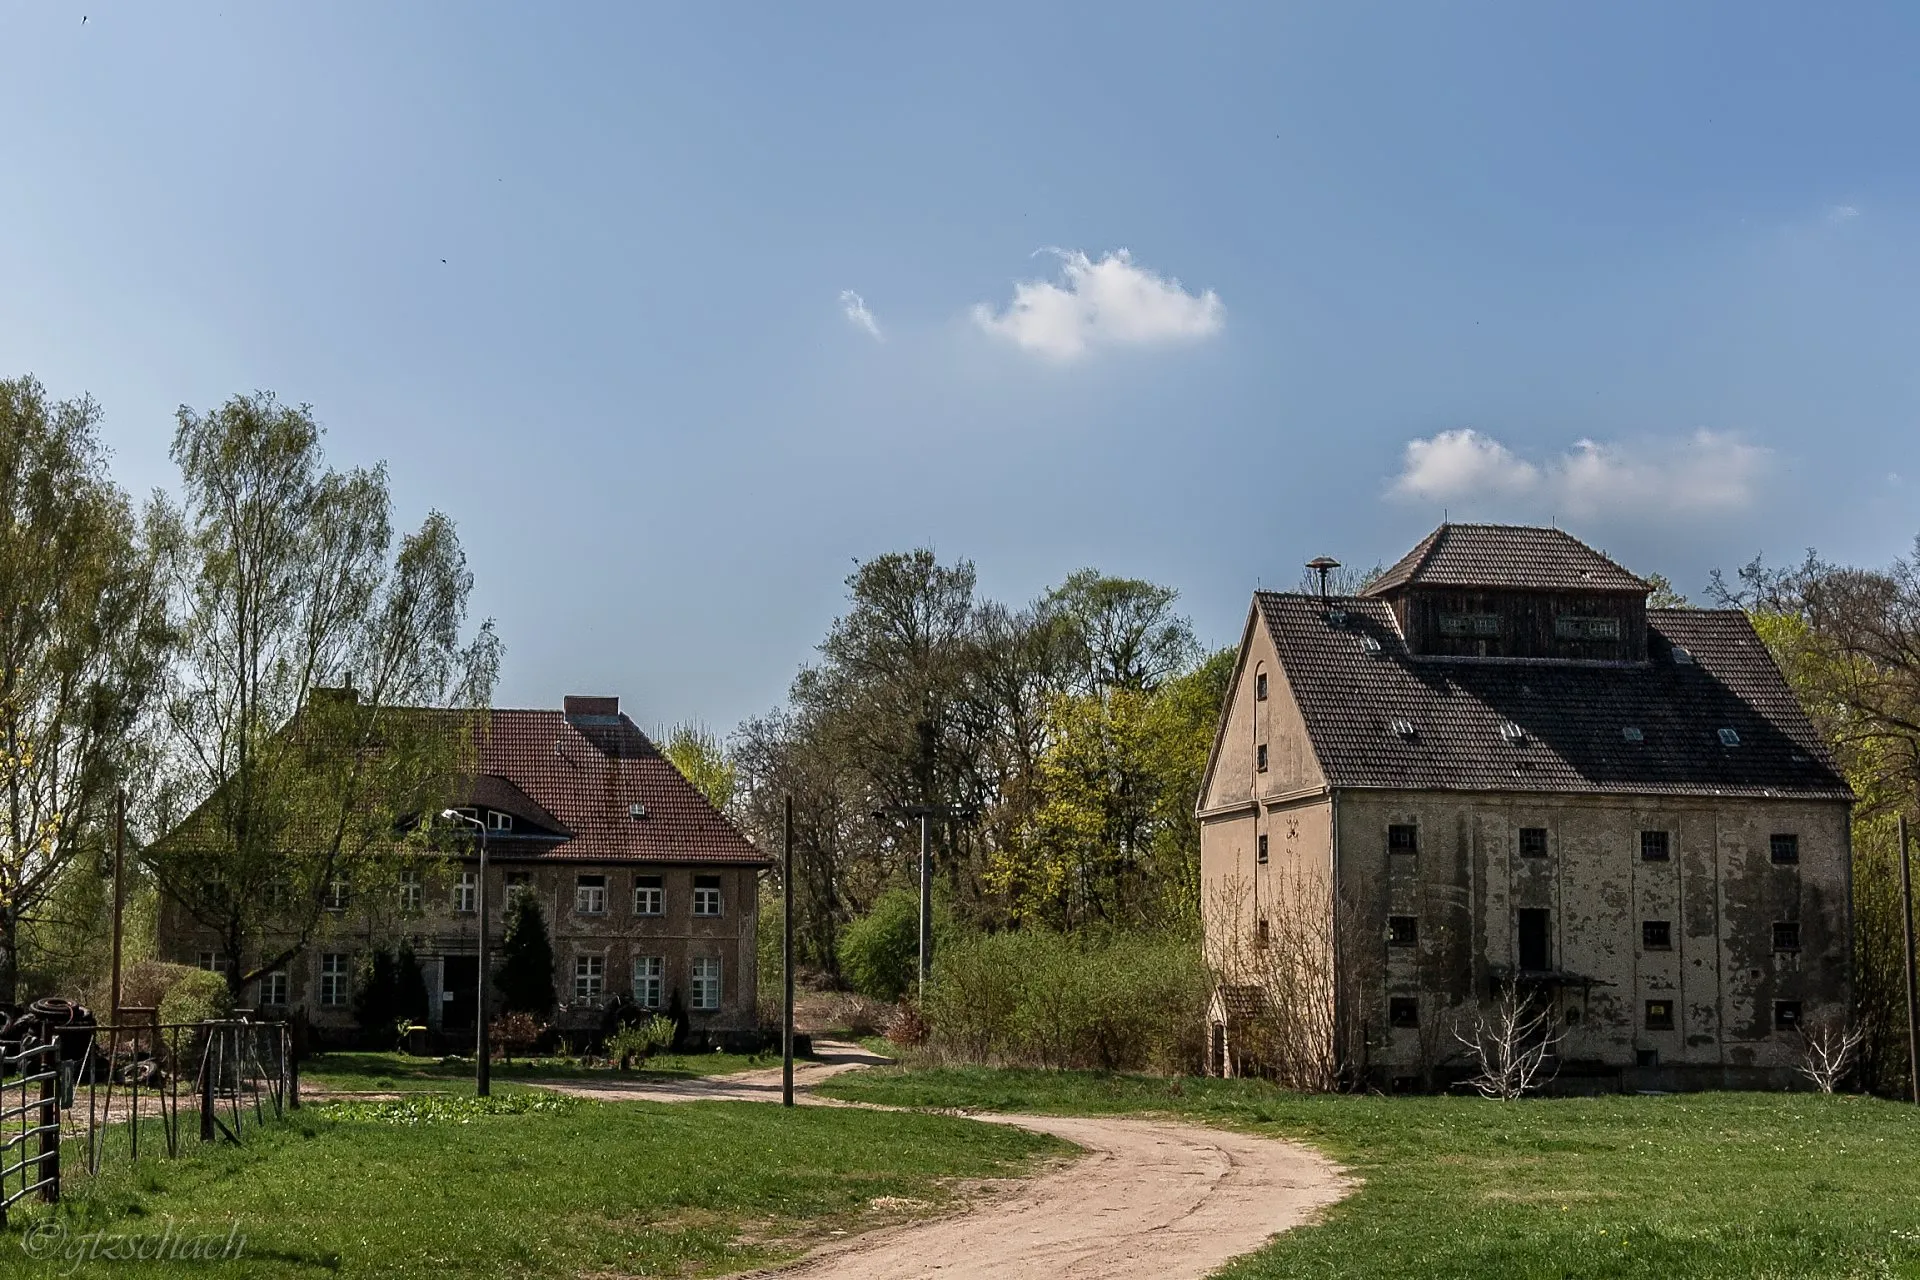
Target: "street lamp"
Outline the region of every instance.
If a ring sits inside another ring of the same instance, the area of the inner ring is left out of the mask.
[[[476,1096],[485,1097],[490,1095],[489,991],[487,857],[487,826],[481,819],[448,807],[441,812],[442,819],[461,822],[475,827],[479,832],[478,893],[478,950],[476,1060]]]
[[[929,833],[929,819],[969,820],[977,815],[977,808],[966,805],[938,805],[923,804],[895,806],[872,812],[876,821],[884,822],[891,818],[917,818],[919,823],[920,848],[919,871],[919,934],[918,979],[920,999],[924,1000],[931,969],[933,941],[932,918],[932,866]]]

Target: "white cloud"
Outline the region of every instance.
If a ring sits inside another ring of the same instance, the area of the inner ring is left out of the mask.
[[[1407,443],[1402,470],[1388,489],[1393,497],[1488,509],[1493,513],[1558,514],[1581,519],[1623,512],[1657,517],[1720,514],[1744,510],[1753,504],[1771,460],[1771,451],[1704,428],[1682,438],[1611,444],[1582,439],[1566,452],[1540,465],[1522,458],[1491,437],[1471,429],[1457,429]]]
[[[1860,210],[1855,206],[1843,204],[1830,206],[1826,215],[1828,223],[1838,224],[1850,221],[1860,216]]]
[[[982,330],[1051,360],[1071,361],[1100,346],[1144,346],[1196,341],[1217,334],[1224,324],[1224,306],[1212,289],[1195,295],[1185,290],[1176,278],[1164,277],[1135,264],[1125,248],[1094,261],[1085,252],[1051,249],[1062,262],[1061,281],[1035,280],[1016,282],[1012,301],[1001,311],[983,303],[972,308],[971,317]]]
[[[862,330],[877,341],[884,341],[884,337],[873,314],[868,308],[860,294],[851,290],[843,290],[839,296],[843,312],[850,323]]]

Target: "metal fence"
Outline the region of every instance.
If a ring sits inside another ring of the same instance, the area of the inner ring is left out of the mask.
[[[194,1024],[133,1023],[121,1025],[59,1027],[0,1052],[0,1229],[13,1205],[33,1193],[48,1201],[59,1199],[64,1148],[71,1175],[95,1176],[110,1162],[151,1156],[178,1157],[186,1141],[241,1143],[246,1132],[298,1106],[298,1074],[288,1025],[227,1019]]]

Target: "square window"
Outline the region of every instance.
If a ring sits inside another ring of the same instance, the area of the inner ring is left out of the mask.
[[[1802,1002],[1797,1000],[1774,1001],[1773,1010],[1773,1026],[1775,1031],[1797,1031],[1802,1025]]]
[[[1777,921],[1772,924],[1772,943],[1774,951],[1796,951],[1800,949],[1800,925],[1798,921]]]
[[[285,1008],[289,1002],[289,980],[286,970],[276,970],[262,976],[259,981],[259,1005],[264,1008]]]
[[[1416,854],[1418,849],[1418,827],[1412,824],[1393,824],[1388,827],[1388,851],[1392,854]]]
[[[424,888],[420,872],[413,870],[402,871],[398,891],[400,912],[407,914],[417,914],[422,910],[424,901]]]
[[[319,993],[319,1003],[325,1007],[337,1007],[345,1005],[348,1001],[350,979],[349,974],[349,956],[343,953],[324,953],[321,958]]]
[[[721,1004],[721,959],[708,957],[697,957],[692,962],[692,1009],[700,1011],[711,1011],[719,1009]]]
[[[328,879],[325,890],[323,905],[328,912],[341,913],[347,909],[350,897],[348,878],[341,874],[335,874]]]
[[[1405,915],[1397,915],[1388,917],[1388,941],[1390,946],[1401,947],[1415,947],[1418,942],[1418,930],[1417,917]]]
[[[1268,771],[1268,747],[1263,743],[1256,746],[1256,760],[1257,770],[1263,772]]]
[[[510,832],[513,828],[513,816],[505,813],[490,810],[487,814],[487,825],[489,830],[495,832]]]
[[[597,955],[576,956],[573,993],[575,1001],[596,1001],[601,998],[604,980],[604,957]]]
[[[1267,834],[1263,833],[1257,837],[1257,860],[1259,864],[1266,866],[1269,862],[1269,838]]]
[[[1642,923],[1642,943],[1645,950],[1670,950],[1672,945],[1671,922],[1667,921],[1647,920]]]
[[[663,981],[664,969],[664,958],[657,956],[640,956],[633,959],[633,996],[636,1003],[645,1008],[660,1008],[664,1003]]]
[[[694,876],[693,905],[693,915],[708,917],[722,916],[721,878],[716,875]]]
[[[1669,1000],[1648,1000],[1645,1004],[1645,1025],[1647,1030],[1674,1030],[1674,1004]]]
[[[1670,857],[1670,833],[1664,830],[1647,830],[1640,833],[1641,857],[1643,861],[1668,861]]]
[[[224,974],[228,971],[229,966],[227,958],[223,952],[212,950],[203,950],[198,953],[196,963],[198,968],[207,971]]]
[[[1258,672],[1256,676],[1256,700],[1261,701],[1267,700],[1268,694],[1268,680],[1266,672]]]
[[[463,871],[458,874],[452,889],[453,909],[459,913],[472,913],[477,910],[478,894],[478,876],[476,871]]]
[[[1401,1028],[1417,1028],[1419,1024],[1418,1007],[1418,999],[1413,997],[1391,997],[1389,1001],[1389,1022],[1392,1027]]]
[[[635,881],[634,905],[633,910],[636,915],[657,916],[664,914],[664,895],[663,878],[659,876],[637,876]]]
[[[1795,864],[1799,863],[1799,850],[1797,833],[1775,833],[1769,837],[1771,863],[1782,865]]]
[[[1529,827],[1519,829],[1519,850],[1522,857],[1546,857],[1548,850],[1548,833],[1546,828]]]
[[[582,915],[601,915],[606,913],[607,903],[606,876],[602,874],[577,876],[576,884],[575,913]]]
[[[1636,1066],[1642,1068],[1656,1068],[1660,1065],[1658,1049],[1638,1049],[1636,1053]]]

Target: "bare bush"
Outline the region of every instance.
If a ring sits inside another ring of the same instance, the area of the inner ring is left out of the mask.
[[[1837,1017],[1802,1027],[1801,1057],[1796,1069],[1823,1093],[1832,1094],[1853,1069],[1858,1051],[1868,1038],[1866,1028]]]
[[[1565,1038],[1555,1022],[1552,1002],[1521,991],[1519,984],[1509,982],[1492,1014],[1477,1013],[1470,1037],[1455,1028],[1454,1037],[1471,1053],[1479,1071],[1467,1081],[1484,1096],[1503,1100],[1516,1100],[1551,1079],[1558,1065],[1553,1050]]]

